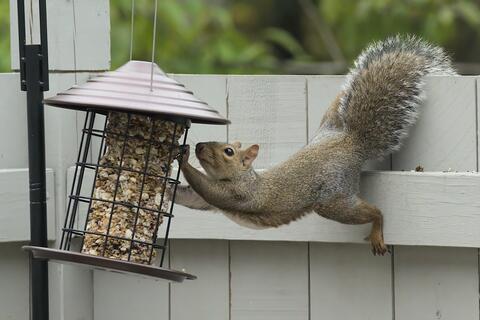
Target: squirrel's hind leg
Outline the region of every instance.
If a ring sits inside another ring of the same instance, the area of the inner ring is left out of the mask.
[[[345,224],[361,224],[372,223],[372,228],[370,234],[367,238],[371,243],[373,255],[384,255],[388,250],[384,242],[383,233],[383,216],[378,208],[370,204],[356,196],[352,197],[339,197],[327,203],[319,203],[314,206],[314,211],[323,217]]]

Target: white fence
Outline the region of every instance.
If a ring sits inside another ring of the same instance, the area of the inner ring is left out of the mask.
[[[219,214],[207,214],[176,207],[172,229],[168,263],[171,268],[184,269],[198,276],[198,280],[175,284],[99,271],[90,271],[71,266],[50,264],[50,297],[51,319],[119,319],[211,320],[268,319],[308,320],[325,319],[378,319],[413,320],[436,319],[479,320],[480,177],[478,172],[478,77],[435,77],[427,80],[428,101],[423,108],[421,117],[401,151],[381,163],[370,163],[368,168],[384,170],[366,172],[362,180],[362,193],[384,210],[386,242],[394,245],[391,256],[373,257],[364,239],[370,226],[344,226],[313,215],[291,225],[274,230],[254,231],[239,227]],[[266,168],[281,161],[304,145],[312,135],[323,113],[339,90],[344,77],[330,76],[261,76],[173,75],[232,121],[231,126],[194,125],[191,130],[191,142],[210,140],[240,140],[245,143],[260,143],[261,147],[257,168]],[[0,74],[0,83],[0,207],[0,319],[28,319],[28,259],[19,247],[28,240],[27,165],[25,95],[19,92],[19,74]],[[108,68],[108,1],[51,0],[49,10],[51,68],[62,72],[51,74],[51,95],[87,78],[90,74]],[[75,161],[82,115],[74,111],[46,108],[47,165],[49,169],[49,237],[54,247],[64,215],[70,169]],[[91,18],[76,19],[76,28],[72,28],[72,17],[79,16],[73,3]],[[425,168],[425,173],[410,173],[418,164]]]

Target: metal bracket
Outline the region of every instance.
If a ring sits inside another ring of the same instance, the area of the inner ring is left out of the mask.
[[[47,24],[46,0],[39,0],[39,7],[40,29],[40,40],[38,58],[40,64],[39,69],[39,85],[42,91],[49,91],[48,53]],[[26,71],[27,73],[26,64],[26,47],[30,45],[26,45],[25,18],[25,0],[18,0],[17,2],[19,47],[20,67],[21,91],[27,91],[26,80]]]

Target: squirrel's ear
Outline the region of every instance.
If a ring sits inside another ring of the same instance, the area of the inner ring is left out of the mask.
[[[239,141],[235,141],[232,143],[232,147],[233,145],[236,149],[240,149],[241,147],[241,142]]]
[[[259,145],[255,144],[251,146],[244,151],[244,157],[243,161],[244,165],[250,166],[252,163],[256,158],[258,154],[259,149]]]

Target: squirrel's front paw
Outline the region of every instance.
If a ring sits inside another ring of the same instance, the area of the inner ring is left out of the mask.
[[[181,165],[188,163],[189,158],[190,154],[190,145],[187,145],[183,146],[177,159]]]

